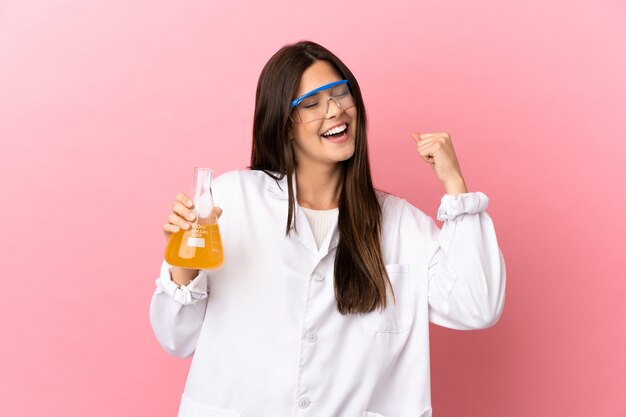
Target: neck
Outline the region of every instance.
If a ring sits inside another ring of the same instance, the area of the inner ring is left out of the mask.
[[[342,165],[340,164],[317,166],[307,168],[296,166],[296,178],[297,196],[298,204],[303,207],[318,210],[327,210],[339,207],[339,196],[341,191]]]

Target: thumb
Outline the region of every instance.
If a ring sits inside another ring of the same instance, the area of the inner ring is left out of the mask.
[[[420,142],[421,141],[420,134],[419,132],[413,132],[412,135],[412,137],[416,144]]]

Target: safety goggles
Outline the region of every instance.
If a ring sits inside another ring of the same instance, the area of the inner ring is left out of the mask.
[[[331,99],[342,112],[354,106],[355,102],[349,88],[348,81],[344,79],[326,84],[311,91],[295,99],[291,103],[291,110],[290,118],[295,123],[307,123],[326,118],[330,107]],[[327,96],[321,93],[329,89]]]

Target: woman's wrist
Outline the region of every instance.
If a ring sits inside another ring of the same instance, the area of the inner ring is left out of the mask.
[[[199,274],[199,270],[177,267],[172,265],[171,274],[171,280],[179,286],[187,285]]]
[[[457,179],[445,182],[444,185],[447,194],[450,194],[456,196],[463,193],[467,193],[468,189],[463,178],[462,177]]]

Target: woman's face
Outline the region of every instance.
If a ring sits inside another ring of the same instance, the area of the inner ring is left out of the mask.
[[[291,122],[290,131],[296,162],[300,168],[307,164],[324,164],[335,165],[340,162],[349,159],[355,152],[355,134],[357,122],[357,107],[353,106],[345,110],[340,109],[332,98],[328,103],[328,110],[326,118],[305,123],[299,123]],[[299,97],[319,87],[343,79],[331,64],[326,61],[317,61],[306,69],[302,75],[296,96]],[[334,127],[347,125],[347,135],[332,137],[326,137],[322,136]],[[332,88],[319,92],[319,102],[325,109],[327,100],[332,92]]]

